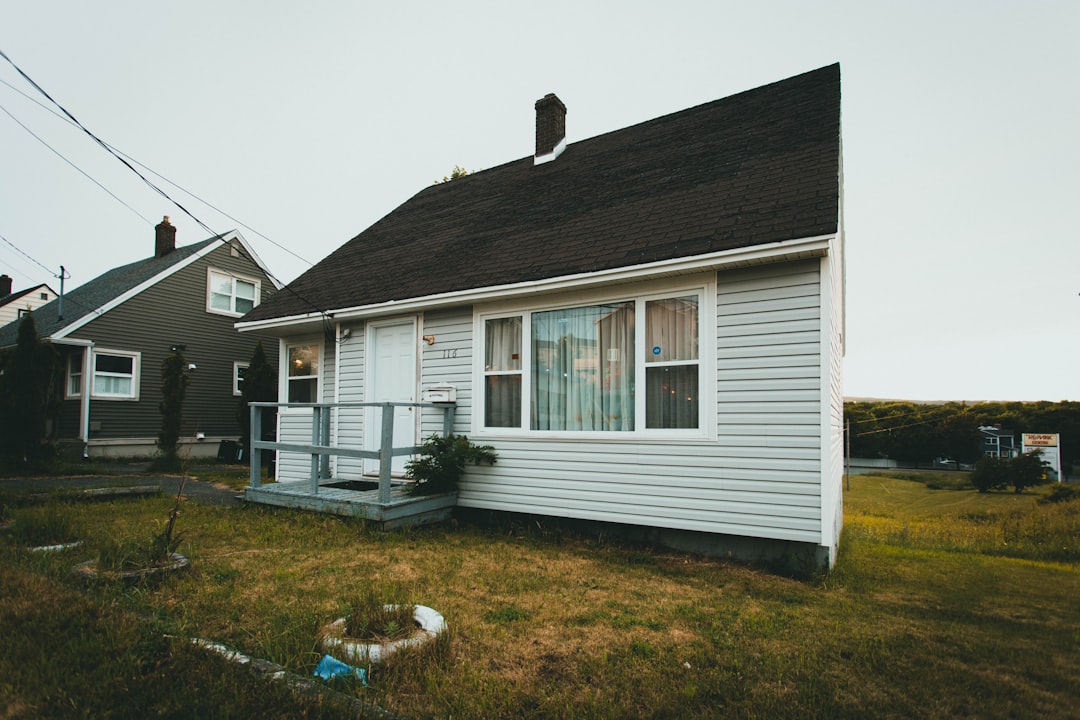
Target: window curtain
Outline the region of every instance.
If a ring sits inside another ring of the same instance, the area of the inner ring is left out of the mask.
[[[697,428],[699,416],[698,319],[698,301],[696,296],[650,301],[646,302],[646,428]]]
[[[531,425],[533,430],[628,431],[634,428],[634,304],[627,302],[541,312],[532,314]]]
[[[521,367],[522,325],[521,316],[488,320],[485,325],[485,427],[521,427]]]

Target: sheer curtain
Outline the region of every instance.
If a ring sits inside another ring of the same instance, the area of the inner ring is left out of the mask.
[[[531,346],[532,356],[531,428],[535,430],[632,430],[634,425],[634,304],[627,302],[533,313]]]
[[[521,316],[486,320],[485,328],[485,427],[521,427],[521,359],[522,323]]]
[[[693,296],[647,301],[646,306],[646,428],[697,428],[699,415],[698,297]]]

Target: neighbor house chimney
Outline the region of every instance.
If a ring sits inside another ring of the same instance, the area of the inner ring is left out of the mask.
[[[8,274],[0,275],[0,298],[11,294],[12,288],[12,279]]]
[[[535,103],[536,117],[536,146],[534,158],[534,165],[539,164],[553,160],[559,156],[565,148],[565,123],[566,107],[556,95],[549,93]]]
[[[175,250],[175,244],[176,228],[171,225],[168,216],[164,216],[163,221],[155,227],[155,257],[160,258]]]

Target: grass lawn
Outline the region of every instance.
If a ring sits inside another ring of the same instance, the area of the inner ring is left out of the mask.
[[[1069,717],[1080,705],[1080,501],[1040,506],[1042,492],[978,494],[972,490],[935,490],[912,480],[855,476],[845,496],[846,525],[838,569],[818,582],[795,581],[741,565],[652,549],[611,544],[535,525],[441,527],[387,534],[372,532],[361,523],[307,513],[260,507],[232,509],[186,503],[177,525],[192,566],[187,572],[152,585],[86,585],[70,571],[108,539],[149,537],[167,522],[168,497],[88,503],[54,500],[46,508],[85,535],[83,547],[52,553],[32,553],[9,531],[0,535],[0,718],[77,717],[343,717],[342,709],[191,646],[190,637],[208,638],[308,677],[321,655],[314,642],[320,627],[343,614],[346,598],[370,587],[433,607],[444,615],[451,629],[439,641],[370,669],[369,686],[341,682],[336,689],[406,717],[672,717],[844,718]],[[31,519],[42,511],[8,498],[7,515]]]

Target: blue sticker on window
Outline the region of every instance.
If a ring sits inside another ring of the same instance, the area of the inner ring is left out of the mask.
[[[654,346],[652,349],[652,353],[653,355],[657,355],[661,354],[662,351],[660,346]]]

